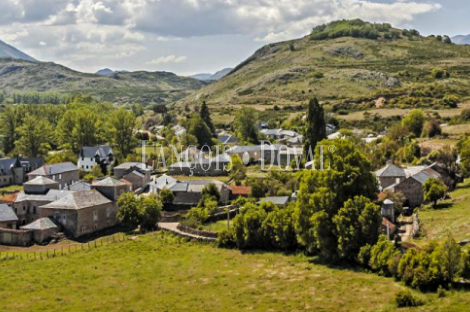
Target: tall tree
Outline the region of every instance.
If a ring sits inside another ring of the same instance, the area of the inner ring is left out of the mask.
[[[20,127],[17,130],[20,137],[15,143],[18,152],[24,156],[29,157],[36,157],[45,155],[50,148],[50,146],[48,141],[51,136],[52,130],[50,126],[45,120],[39,119],[33,116],[27,116],[24,120],[24,124]]]
[[[447,189],[446,185],[440,180],[434,178],[430,178],[425,182],[423,186],[424,196],[424,200],[428,202],[432,202],[434,206],[436,206],[439,199],[441,199],[445,196]]]
[[[18,138],[18,134],[16,131],[17,123],[16,108],[11,106],[7,106],[2,113],[0,119],[0,130],[3,137],[3,149],[5,154],[10,153],[15,147],[15,142]]]
[[[402,125],[408,128],[409,131],[413,133],[416,137],[420,137],[422,133],[426,117],[422,109],[413,109],[402,121]]]
[[[199,114],[201,119],[202,119],[209,128],[214,138],[215,136],[216,138],[216,130],[211,118],[210,114],[206,101],[203,101],[201,106]]]
[[[131,153],[133,149],[137,144],[136,140],[133,135],[133,133],[136,128],[136,118],[134,114],[130,111],[121,108],[117,110],[112,113],[109,120],[111,137],[113,142],[116,146],[118,151],[123,158],[125,158]]]
[[[258,119],[258,115],[255,109],[247,107],[242,107],[236,114],[234,122],[234,127],[237,132],[239,137],[251,143],[258,143],[258,130],[257,125]]]
[[[326,126],[324,114],[324,110],[315,97],[309,101],[308,108],[306,123],[304,131],[304,155],[307,161],[311,161],[314,154],[317,143],[326,138]]]
[[[198,148],[201,148],[206,145],[208,146],[212,146],[213,144],[212,140],[213,136],[209,128],[203,120],[199,116],[195,116],[189,120],[187,131],[190,135],[192,135],[197,138]]]

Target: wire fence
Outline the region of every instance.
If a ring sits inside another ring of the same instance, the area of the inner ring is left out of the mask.
[[[128,240],[128,237],[122,234],[114,234],[116,235],[109,236],[92,241],[84,243],[76,243],[59,246],[53,248],[49,248],[42,250],[28,251],[30,250],[20,251],[14,250],[0,251],[0,261],[19,260],[43,260],[63,256],[69,255],[74,253],[96,249],[103,246],[117,242],[122,242]]]

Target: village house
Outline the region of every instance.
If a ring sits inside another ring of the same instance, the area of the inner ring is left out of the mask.
[[[73,163],[69,162],[63,162],[65,163],[60,163],[48,165],[44,165],[33,171],[28,174],[29,181],[41,176],[50,179],[59,183],[59,189],[65,189],[72,184],[80,180],[79,169]]]
[[[226,169],[230,167],[231,158],[227,154],[223,154],[218,156],[218,157],[205,159],[201,158],[191,161],[182,161],[174,163],[169,166],[169,174],[173,175],[204,176],[223,176],[228,174],[228,170]]]
[[[83,181],[79,181],[74,183],[68,187],[68,190],[77,192],[78,191],[92,190],[91,189],[91,184]]]
[[[98,191],[107,198],[112,201],[117,201],[122,194],[128,192],[132,191],[131,187],[127,184],[119,180],[117,180],[111,177],[109,177],[102,180],[93,181],[92,188]]]
[[[151,180],[151,172],[150,170],[142,169],[138,167],[132,167],[123,172],[122,181],[123,182],[125,181],[130,183],[132,186],[132,190],[135,191],[141,191],[145,189],[147,187]]]
[[[149,184],[150,188],[150,193],[153,193],[158,194],[161,190],[165,188],[169,189],[178,182],[177,180],[172,177],[165,174],[164,174],[157,178]]]
[[[178,182],[172,185],[169,189],[173,192],[174,196],[173,205],[178,206],[184,206],[189,207],[196,206],[202,198],[202,192],[205,186],[211,183],[215,184],[219,192],[220,196],[219,203],[225,204],[229,200],[230,196],[230,187],[222,182],[215,180],[189,180],[191,181]]]
[[[152,168],[150,168],[145,164],[141,162],[125,162],[113,168],[115,179],[122,179],[126,171],[127,171],[132,168],[136,167],[143,170],[147,170],[150,172]]]
[[[234,185],[230,187],[231,191],[231,195],[230,198],[232,199],[236,199],[240,197],[249,197],[249,196],[251,192],[251,187],[249,186],[236,186]]]
[[[234,145],[238,143],[239,141],[240,140],[236,137],[230,134],[226,133],[221,133],[217,135],[218,140],[224,145]]]
[[[268,197],[264,198],[257,202],[259,204],[266,203],[270,202],[279,207],[283,207],[287,206],[290,201],[290,197],[288,196],[270,196],[272,197]]]
[[[67,234],[76,238],[84,235],[93,233],[113,226],[118,223],[117,212],[117,205],[109,199],[96,190],[89,191],[73,192],[55,201],[40,207],[40,218],[48,217],[56,221]]]
[[[42,244],[50,240],[50,239],[58,234],[59,228],[50,218],[40,218],[27,225],[19,227],[22,230],[31,231],[33,234],[32,238],[35,243]]]
[[[43,158],[23,158],[18,156],[13,158],[6,158],[0,159],[0,187],[12,185],[22,185],[27,179],[27,174],[35,170],[43,165]]]
[[[375,172],[378,179],[379,185],[381,190],[388,190],[394,192],[402,192],[406,199],[405,206],[409,206],[411,208],[417,207],[423,204],[424,200],[424,193],[423,186],[426,181],[431,178],[440,179],[441,175],[429,166],[416,166],[403,168],[390,164]]]
[[[17,227],[18,218],[11,207],[6,204],[0,204],[0,228],[12,229],[16,229]]]
[[[102,145],[91,147],[81,147],[80,150],[78,160],[78,168],[86,172],[90,172],[94,166],[100,166],[102,173],[106,175],[110,172],[110,168],[115,158],[114,154],[110,146]]]
[[[252,162],[263,162],[269,165],[271,161],[275,164],[277,161],[279,146],[277,145],[257,145],[253,146],[234,146],[225,151],[229,155],[238,155],[242,159],[245,164]]]

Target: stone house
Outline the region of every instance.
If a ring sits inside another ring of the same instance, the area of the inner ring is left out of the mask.
[[[132,167],[125,171],[124,171],[122,179],[126,180],[132,184],[132,189],[133,191],[142,190],[146,188],[150,182],[151,180],[151,174],[150,170],[141,169],[138,167]]]
[[[42,244],[48,241],[53,237],[57,235],[59,228],[50,218],[40,218],[27,225],[21,227],[22,230],[27,230],[33,233],[32,237],[35,243]]]
[[[374,173],[375,174],[382,189],[384,189],[392,185],[399,183],[404,180],[407,176],[405,171],[404,169],[393,164],[389,164]]]
[[[247,164],[251,161],[256,162],[260,162],[264,161],[267,165],[272,162],[276,165],[278,156],[279,146],[277,145],[258,145],[254,146],[235,146],[225,151],[229,155],[238,155],[242,159],[245,164]]]
[[[59,184],[59,189],[64,189],[76,182],[80,180],[79,169],[73,163],[69,162],[61,163],[45,165],[33,171],[28,174],[29,180],[32,180],[37,177],[42,176],[58,182]]]
[[[165,188],[169,189],[178,182],[178,181],[170,176],[164,174],[157,178],[149,184],[150,188],[150,193],[153,193],[158,194],[161,190]]]
[[[18,217],[18,224],[22,226],[34,221],[40,217],[40,206],[50,203],[68,195],[73,192],[66,190],[61,190],[51,189],[45,194],[38,194],[22,192],[19,193],[13,205],[14,212]]]
[[[49,190],[53,189],[58,190],[59,188],[59,182],[50,179],[42,176],[39,176],[29,181],[24,183],[23,189],[26,194],[46,194]]]
[[[179,182],[173,185],[170,189],[174,194],[175,196],[173,201],[173,205],[180,206],[187,206],[191,207],[197,205],[202,197],[202,192],[205,186],[211,183],[215,184],[220,194],[220,198],[219,203],[225,204],[229,200],[230,196],[230,187],[222,182],[214,180],[211,181],[207,180],[189,180],[191,181]]]
[[[74,192],[58,200],[40,207],[41,218],[47,217],[51,218],[60,225],[64,232],[76,238],[84,235],[93,233],[113,226],[118,223],[117,212],[117,205],[96,190],[87,191]]]
[[[78,191],[82,191],[91,190],[92,189],[91,184],[83,181],[79,181],[74,183],[68,187],[68,190],[78,192]]]
[[[0,204],[0,228],[12,229],[16,229],[17,227],[18,218],[11,207],[5,204]]]
[[[35,170],[43,165],[43,158],[23,158],[18,156],[13,158],[6,158],[0,159],[0,186],[18,185],[22,185],[27,179],[27,174]]]
[[[231,157],[225,154],[226,155],[221,155],[215,158],[203,159],[201,158],[197,160],[189,161],[183,161],[172,164],[169,167],[169,173],[172,175],[205,176],[224,176],[228,174],[228,169],[230,166],[231,161]]]
[[[118,180],[123,178],[125,172],[129,170],[131,168],[136,167],[143,170],[149,170],[150,172],[150,168],[147,167],[147,165],[140,162],[125,162],[113,168],[114,174],[114,175]]]
[[[131,191],[131,189],[128,184],[110,177],[101,180],[93,181],[92,188],[98,191],[107,198],[112,201],[117,201],[122,194]]]
[[[81,147],[78,159],[78,165],[79,169],[86,172],[90,172],[94,166],[100,166],[102,172],[106,175],[110,170],[110,168],[115,158],[112,148],[110,146],[102,145],[97,146],[89,147]]]

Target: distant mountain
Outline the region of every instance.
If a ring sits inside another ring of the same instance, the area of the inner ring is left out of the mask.
[[[102,75],[104,76],[109,75],[114,73],[114,71],[108,68],[104,68],[104,69],[99,70],[95,73],[98,75]]]
[[[215,81],[220,79],[227,75],[233,69],[231,68],[225,68],[213,74],[206,73],[198,74],[189,77],[199,80],[206,81]]]
[[[112,70],[108,68],[104,68],[104,69],[99,70],[95,73],[98,75],[106,76],[111,74],[118,73],[127,73],[130,71],[124,70]]]
[[[470,35],[460,35],[451,38],[453,43],[460,44],[466,44],[470,45]]]
[[[112,73],[106,76],[79,72],[58,64],[50,62],[36,62],[7,58],[0,58],[0,89],[10,94],[14,92],[34,91],[41,92],[56,92],[66,94],[78,93],[91,95],[102,101],[109,101],[119,104],[132,103],[136,102],[146,105],[171,103],[184,97],[206,85],[208,83],[191,78],[178,76],[174,73],[164,72],[148,72],[144,71]]]
[[[35,59],[12,46],[7,44],[4,42],[0,40],[0,58],[8,58],[25,60],[33,62],[36,61]]]

